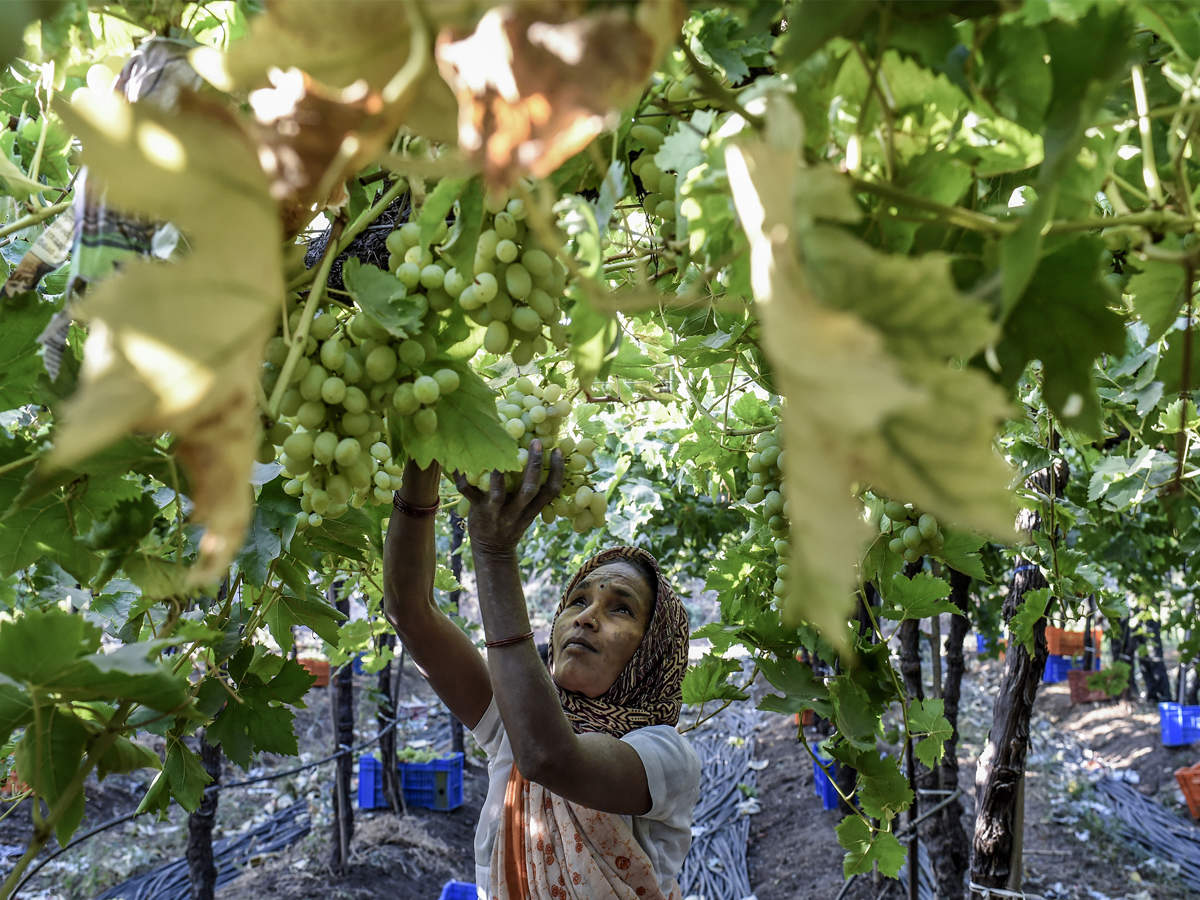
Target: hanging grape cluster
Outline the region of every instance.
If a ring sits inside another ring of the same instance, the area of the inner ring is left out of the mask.
[[[552,381],[537,385],[528,376],[519,376],[498,397],[498,410],[502,424],[509,435],[517,441],[519,470],[507,474],[507,490],[515,490],[519,484],[534,440],[539,440],[543,448],[543,468],[540,484],[548,479],[551,454],[555,448],[562,454],[564,466],[563,486],[558,496],[541,511],[542,520],[549,523],[560,517],[569,519],[576,533],[584,533],[603,524],[606,517],[607,500],[604,492],[597,490],[590,479],[596,468],[593,456],[598,444],[593,439],[561,433],[572,408],[561,384]],[[470,473],[468,480],[483,491],[490,488],[490,473]]]
[[[938,522],[932,514],[919,512],[910,504],[904,504],[897,501],[887,501],[879,520],[880,534],[890,537],[888,545],[890,551],[903,557],[906,562],[913,563],[925,555],[935,553],[944,546],[944,536]]]
[[[568,342],[559,304],[568,272],[557,256],[538,246],[526,225],[523,199],[503,196],[488,199],[471,272],[466,276],[421,244],[421,229],[415,221],[404,222],[387,236],[388,267],[405,289],[405,303],[415,324],[397,337],[368,314],[328,302],[311,320],[303,352],[291,371],[275,422],[268,422],[259,457],[264,463],[278,458],[288,478],[283,490],[301,499],[300,525],[320,525],[324,518],[370,502],[388,502],[400,483],[402,454],[388,442],[406,421],[418,434],[431,435],[438,430],[438,401],[460,387],[461,375],[441,354],[470,337],[472,322],[485,328],[481,348],[521,366]],[[577,531],[584,532],[605,521],[605,498],[588,482],[596,442],[558,434],[571,409],[562,384],[535,385],[521,376],[497,399],[503,427],[518,444],[522,466],[533,438],[541,438],[547,451],[557,446],[565,455],[566,475],[563,494],[543,513],[548,522],[557,516],[569,517]],[[263,372],[263,389],[270,395],[282,376],[291,347],[281,331],[268,343]],[[287,334],[296,335],[304,311],[296,298],[289,310]],[[434,245],[448,238],[449,226],[442,222],[431,238]]]
[[[755,438],[755,451],[750,456],[748,462],[751,484],[745,495],[745,502],[755,508],[762,521],[762,526],[769,534],[777,559],[773,592],[778,598],[786,595],[789,572],[790,541],[789,510],[783,483],[784,452],[781,442],[781,430],[778,425],[774,430],[761,433]]]
[[[549,253],[531,241],[525,218],[525,203],[521,197],[506,198],[489,199],[483,228],[477,240],[473,273],[460,273],[433,260],[431,252],[418,246],[419,229],[414,222],[405,224],[388,236],[389,263],[398,278],[410,291],[424,288],[429,294],[431,308],[440,311],[455,303],[471,321],[486,327],[482,348],[495,355],[509,354],[515,365],[522,366],[547,353],[551,342],[560,350],[567,345],[567,331],[561,320],[560,298],[566,286],[567,270],[555,254]]]

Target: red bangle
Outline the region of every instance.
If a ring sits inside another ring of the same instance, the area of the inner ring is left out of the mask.
[[[527,639],[533,638],[533,632],[530,631],[523,634],[503,639],[489,641],[485,641],[485,647],[490,648],[497,648],[517,644]]]
[[[410,517],[422,518],[434,515],[440,507],[440,500],[429,506],[422,506],[410,503],[402,498],[398,492],[394,494],[393,503],[393,508]]]

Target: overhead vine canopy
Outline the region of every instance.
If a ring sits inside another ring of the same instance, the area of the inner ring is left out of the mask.
[[[860,813],[845,824],[846,873],[901,864],[891,820],[912,798],[897,767],[874,748],[883,710],[898,700],[923,762],[935,763],[949,728],[936,702],[907,698],[886,658],[845,621],[864,582],[879,590],[888,619],[918,619],[952,608],[938,572],[901,571],[923,558],[986,581],[1013,545],[1044,569],[1051,588],[1011,627],[1027,643],[1053,596],[1065,611],[1089,594],[1114,618],[1122,614],[1118,579],[1153,595],[1196,543],[1194,295],[1200,23],[1188,2],[808,2],[624,4],[258,0],[5,3],[0,13],[3,306],[0,438],[0,729],[62,842],[81,820],[84,776],[156,764],[129,739],[141,728],[167,735],[169,751],[145,805],[197,804],[205,777],[183,739],[201,727],[242,765],[257,751],[296,752],[288,706],[300,702],[307,676],[285,658],[294,625],[308,626],[345,659],[386,626],[376,614],[382,524],[406,458],[470,474],[517,469],[534,437],[564,450],[569,482],[533,538],[579,554],[613,537],[652,542],[719,592],[721,622],[697,623],[714,648],[685,682],[688,702],[745,699],[723,650],[743,644],[777,691],[763,706],[787,713],[814,708],[837,724],[843,761],[860,771]],[[1055,457],[1069,457],[1085,481],[1056,499],[1023,482]],[[344,624],[319,589],[346,578],[372,601],[370,619]],[[1046,505],[1071,546],[1013,530],[1017,506]],[[801,645],[832,662],[865,653],[825,684],[795,660]],[[1153,521],[1154,555],[1128,551],[1131,515]],[[118,655],[98,654],[102,635],[125,645]]]

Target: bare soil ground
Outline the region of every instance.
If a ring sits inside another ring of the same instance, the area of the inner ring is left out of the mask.
[[[1172,771],[1200,760],[1200,744],[1172,749],[1160,746],[1156,710],[1123,702],[1070,706],[1066,683],[1041,686],[1036,704],[1026,801],[1025,890],[1057,900],[1174,900],[1190,896],[1162,861],[1151,860],[1116,836],[1113,825],[1091,806],[1090,778],[1101,770],[1133,771],[1139,790],[1178,811],[1183,808]],[[311,898],[437,898],[446,880],[472,881],[474,830],[486,787],[485,771],[476,763],[464,770],[464,806],[450,813],[413,809],[405,819],[384,811],[356,812],[355,838],[348,871],[337,877],[329,870],[331,767],[222,794],[216,836],[237,832],[301,797],[307,800],[314,828],[308,836],[280,853],[255,857],[243,875],[217,892],[219,900],[307,900]],[[765,716],[755,756],[769,763],[757,775],[760,810],[752,819],[748,852],[750,879],[758,900],[833,900],[843,888],[841,853],[833,830],[840,814],[823,811],[813,791],[811,765],[789,717]],[[183,855],[187,820],[177,809],[162,823],[144,818],[102,834],[50,864],[20,895],[27,900],[84,900],[127,878]],[[986,685],[997,683],[999,662],[969,658],[963,696],[959,752],[965,829],[973,826],[975,768],[991,719],[993,698],[984,693]],[[81,831],[136,807],[146,781],[116,776],[88,787],[88,812]],[[297,724],[305,760],[328,755],[332,741],[326,691],[314,690]],[[0,854],[24,844],[30,829],[27,806],[0,822]],[[897,883],[860,876],[843,895],[848,900],[903,895]],[[374,679],[357,678],[359,735],[365,740],[374,733],[374,704],[367,692]],[[410,670],[405,674],[403,698],[429,699],[427,686]],[[263,771],[295,766],[294,758],[274,757],[255,761]],[[223,780],[245,777],[239,768],[228,766]],[[431,736],[410,731],[400,742]],[[430,722],[444,735],[444,718]]]

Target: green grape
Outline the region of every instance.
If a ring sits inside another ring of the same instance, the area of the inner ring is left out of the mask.
[[[389,446],[385,443],[381,441],[372,444],[369,449],[369,453],[371,457],[381,462],[385,462],[391,459],[391,452]],[[384,474],[390,474],[385,471]]]
[[[938,532],[938,524],[936,519],[932,514],[924,513],[919,518],[918,523],[918,527],[921,537],[927,540],[931,540]]]
[[[349,500],[352,490],[349,479],[343,474],[337,474],[329,477],[326,482],[325,489],[329,495],[333,504],[340,505],[344,504]]]
[[[341,473],[345,476],[353,490],[358,491],[370,488],[373,484],[372,478],[373,472],[369,458],[360,458],[350,465],[343,468]]]
[[[563,390],[561,386],[552,383],[543,388],[542,396],[543,400],[550,403],[554,403],[562,396]]]
[[[790,552],[790,542],[786,539],[780,538],[775,540],[773,546],[775,551],[778,556],[786,558]]]
[[[334,460],[338,465],[343,467],[350,466],[358,460],[361,454],[362,449],[359,441],[351,437],[342,439],[337,445],[334,454]]]
[[[578,452],[590,457],[595,452],[597,445],[593,439],[585,437],[578,442],[577,447]]]
[[[553,261],[545,251],[537,248],[531,248],[524,251],[521,257],[521,263],[528,273],[540,284],[553,276]]]
[[[505,431],[514,439],[518,440],[526,433],[526,426],[520,418],[508,419],[504,424]]]
[[[397,356],[389,345],[381,345],[374,348],[367,354],[364,365],[365,373],[370,380],[377,382],[384,382],[391,378],[397,369]]]
[[[409,290],[416,288],[420,281],[422,269],[416,262],[412,262],[406,261],[398,267],[395,274],[398,280]]]
[[[362,352],[357,348],[348,348],[342,371],[342,378],[348,385],[360,383],[364,374],[364,358]]]
[[[282,445],[285,440],[292,434],[292,429],[285,423],[280,421],[273,424],[267,431],[267,435],[273,445]]]
[[[275,336],[268,341],[265,348],[264,357],[267,361],[276,366],[282,366],[286,360],[290,349],[288,343],[281,337]]]
[[[400,362],[408,368],[416,368],[423,364],[426,358],[425,348],[417,341],[413,339],[409,339],[401,342],[398,348],[398,354]]]
[[[432,252],[427,248],[422,248],[418,246],[413,246],[406,251],[404,257],[406,262],[410,262],[418,266],[419,269],[432,263]]]
[[[320,350],[320,358],[322,366],[332,371],[340,371],[344,366],[346,355],[346,348],[343,342],[337,338],[330,338],[322,343]]]
[[[398,412],[403,415],[409,415],[417,411],[420,407],[420,402],[416,397],[412,382],[402,382],[397,388],[393,396],[393,405]]]
[[[495,229],[489,229],[482,232],[478,238],[476,247],[477,257],[492,258],[495,254],[497,244],[500,238]]]
[[[523,341],[513,346],[510,353],[513,364],[519,367],[525,366],[532,362],[534,351],[532,344]]]
[[[314,511],[307,516],[309,526],[314,527],[320,527],[323,523],[323,517]]]
[[[314,440],[312,447],[312,455],[319,463],[326,464],[332,462],[338,442],[338,438],[336,434],[330,431],[321,431]]]
[[[905,527],[902,537],[904,545],[909,548],[914,549],[920,546],[923,541],[919,528],[913,525]]]
[[[485,350],[490,353],[501,355],[507,351],[511,342],[511,337],[507,326],[504,322],[494,321],[488,325],[483,344]]]
[[[455,370],[447,368],[437,369],[433,376],[439,388],[439,392],[443,395],[451,393],[458,389],[461,380],[459,375]]]
[[[505,210],[518,221],[524,219],[526,213],[524,200],[519,197],[513,197],[506,204]]]
[[[355,413],[360,413],[365,411],[368,406],[368,397],[361,389],[355,386],[351,386],[346,388],[345,395],[341,402],[346,412]]]
[[[345,396],[347,388],[343,379],[336,376],[330,376],[323,382],[321,390],[321,397],[324,402],[331,405],[341,403]]]
[[[493,319],[503,322],[507,322],[510,318],[514,309],[513,302],[507,294],[502,293],[498,293],[496,297],[487,304],[487,308]]]
[[[502,240],[506,239],[511,240],[517,236],[517,224],[515,219],[511,214],[502,211],[496,214],[493,221],[493,226],[498,237]]]
[[[909,563],[914,563],[922,556],[918,549],[911,547],[906,547],[903,552],[903,559]]]
[[[433,408],[425,407],[417,411],[413,416],[413,422],[416,429],[419,433],[427,435],[434,434],[437,430],[437,417],[436,412]]]
[[[295,416],[303,402],[303,398],[297,388],[288,388],[284,393],[281,399],[280,408],[281,415],[288,416]]]
[[[373,480],[376,487],[387,490],[390,486],[391,482],[391,477],[387,472],[380,470],[374,473]]]
[[[453,299],[458,300],[468,283],[455,267],[453,267],[445,272],[442,285],[444,291]]]
[[[888,544],[889,551],[895,554],[901,554],[905,551],[906,547],[902,538],[897,537],[891,539]]]
[[[324,421],[326,414],[326,405],[318,400],[303,402],[296,412],[296,418],[300,425],[311,430],[316,428]]]
[[[540,424],[546,421],[547,417],[547,412],[545,406],[538,404],[528,411],[531,422],[535,424]]]
[[[370,424],[370,417],[365,413],[345,413],[341,419],[341,425],[342,431],[346,436],[356,437],[368,431]]]
[[[494,275],[489,272],[485,272],[476,275],[473,281],[478,297],[482,304],[486,304],[496,297],[498,290],[498,283]]]
[[[454,303],[454,299],[444,289],[438,288],[428,289],[425,295],[430,309],[436,312],[440,312],[450,309]]]
[[[765,498],[764,513],[768,516],[772,516],[782,512],[783,500],[781,493],[774,490],[767,493]]]
[[[558,308],[553,298],[546,292],[539,288],[532,289],[526,299],[529,308],[536,312],[542,321],[549,323],[555,321],[558,316]]]
[[[887,501],[884,506],[884,512],[895,522],[903,521],[907,518],[908,510],[901,503],[894,501]]]
[[[532,279],[527,269],[519,263],[514,262],[506,268],[504,275],[506,288],[511,297],[522,300],[526,299],[532,291]]]
[[[387,503],[391,501],[392,497],[390,490],[384,487],[377,487],[372,491],[372,495],[376,502],[381,503]]]
[[[651,125],[645,124],[635,124],[630,130],[630,137],[642,144],[652,153],[660,148],[664,139],[664,134],[660,131]]]
[[[764,491],[761,485],[751,485],[747,490],[745,496],[746,502],[753,505],[757,504],[762,501],[765,495]]]
[[[299,389],[302,397],[309,401],[317,401],[320,397],[322,385],[329,374],[325,368],[319,365],[312,365],[300,383]]]
[[[301,431],[294,433],[285,440],[282,445],[283,450],[291,459],[302,459],[313,455],[314,436],[311,432]]]
[[[265,440],[259,444],[256,454],[256,460],[261,464],[269,464],[275,462],[275,447],[269,440]]]
[[[655,207],[653,213],[657,216],[669,220],[674,220],[676,213],[675,204],[673,200],[667,199],[662,199]]]
[[[465,311],[469,312],[481,308],[484,304],[476,286],[472,284],[465,287],[458,297],[459,306]]]
[[[289,475],[294,476],[302,475],[310,471],[313,465],[313,459],[309,457],[302,459],[293,459],[285,453],[280,457],[279,461]]]
[[[421,269],[419,279],[421,285],[425,288],[430,290],[434,289],[441,288],[444,282],[445,272],[443,268],[436,263],[432,263]]]
[[[572,522],[572,528],[577,533],[583,534],[595,527],[595,522],[594,518],[589,510],[583,510],[576,515]]]
[[[283,485],[283,492],[289,496],[296,497],[301,494],[303,487],[303,483],[297,479],[293,478],[286,481]]]
[[[431,376],[424,375],[417,378],[413,384],[413,391],[416,398],[420,403],[427,406],[436,403],[440,394],[440,388],[437,381]]]
[[[503,263],[513,263],[519,253],[518,248],[515,242],[509,239],[503,239],[497,243],[495,253],[496,259]]]
[[[407,250],[410,245],[405,239],[401,229],[397,229],[390,232],[387,237],[385,243],[387,249],[390,254],[401,256]]]

